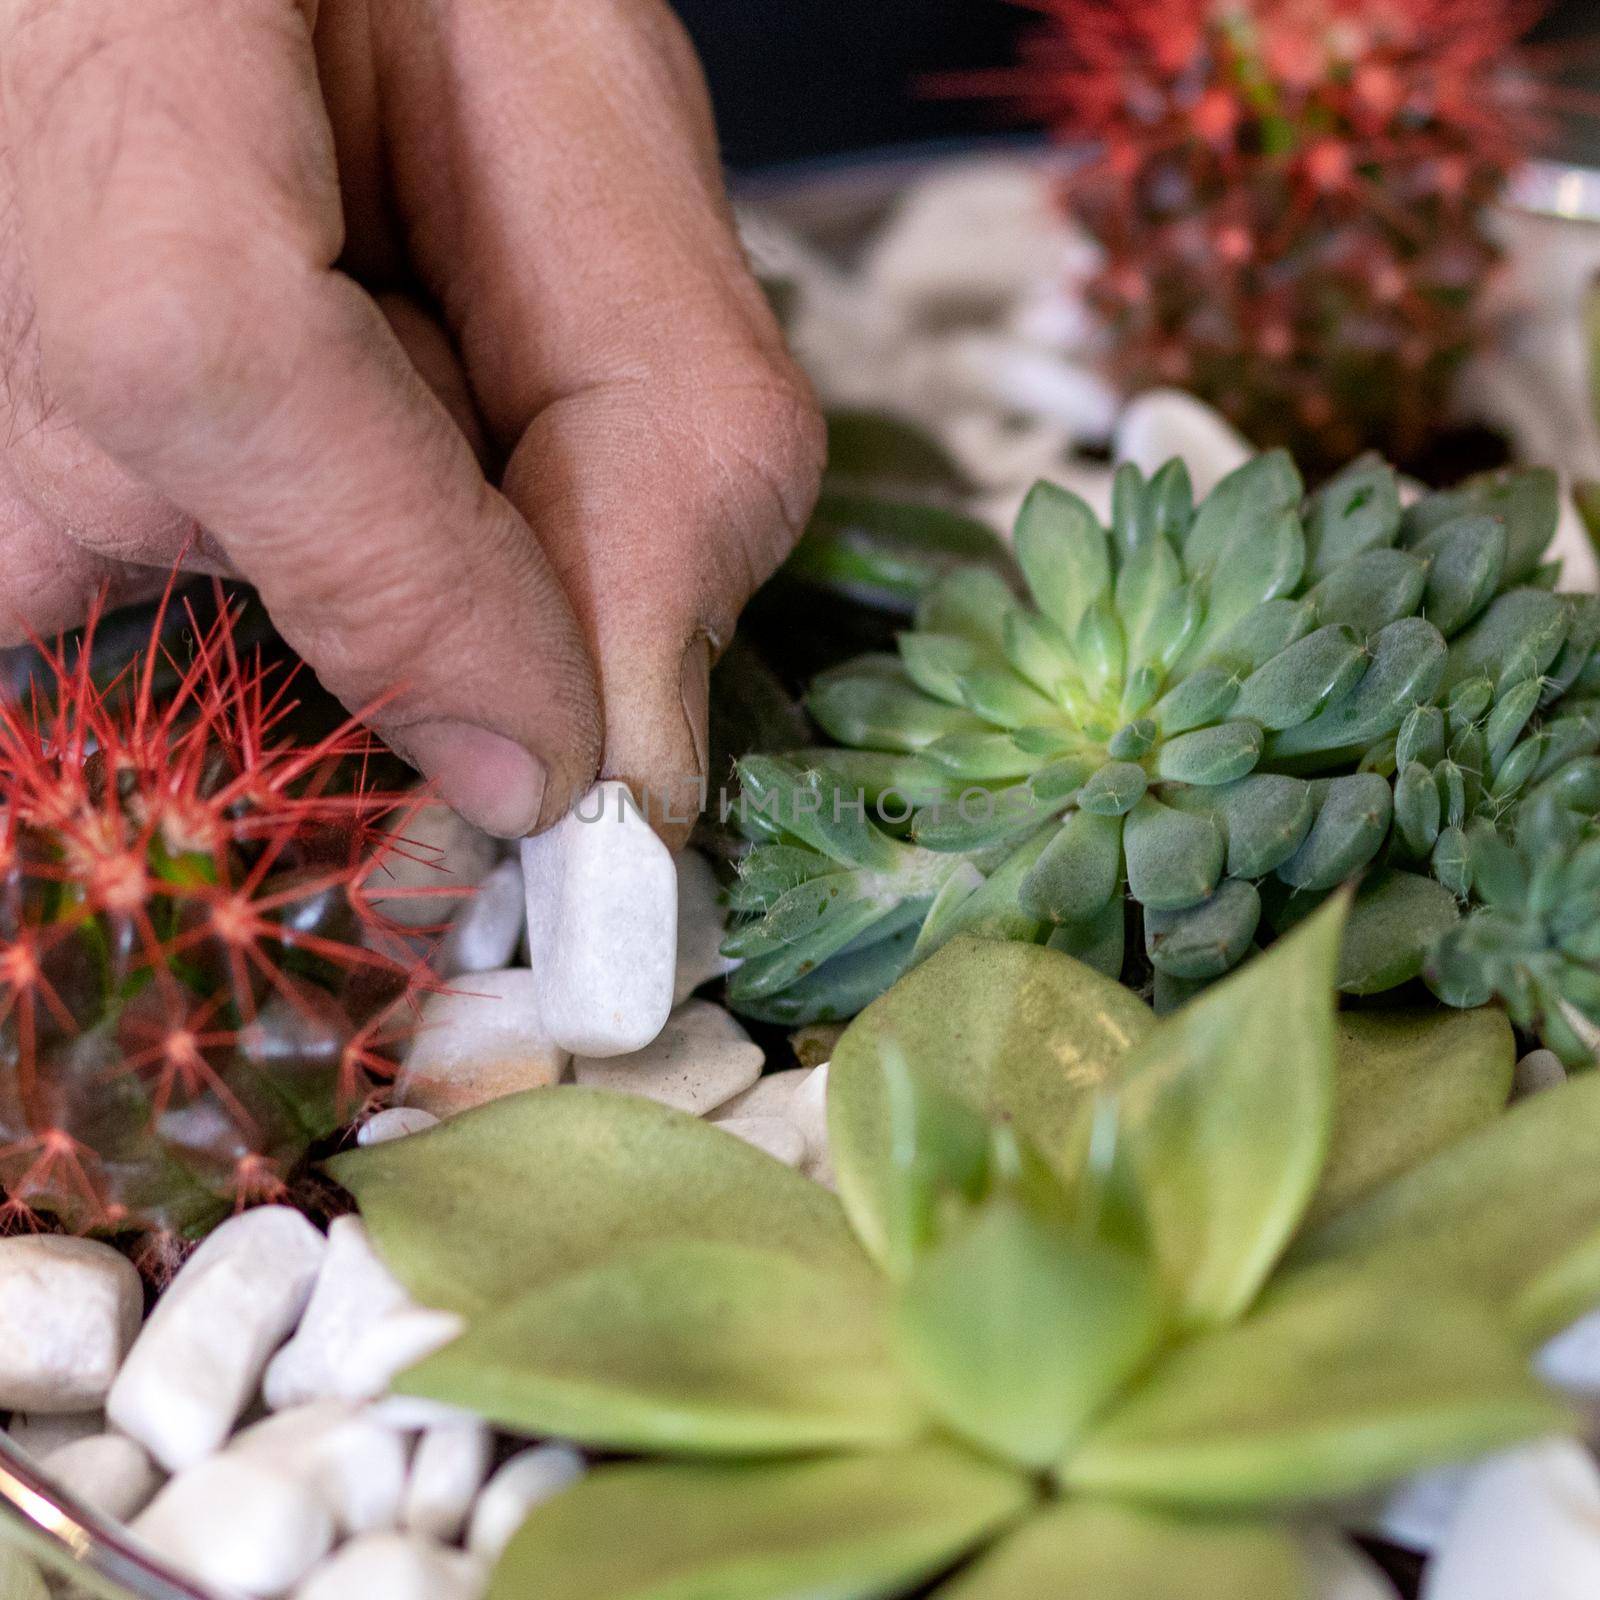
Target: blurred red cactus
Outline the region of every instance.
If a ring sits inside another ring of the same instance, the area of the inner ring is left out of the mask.
[[[386,851],[404,851],[404,823],[416,796],[372,787],[367,772],[380,747],[356,720],[304,746],[285,735],[296,675],[238,650],[234,609],[219,587],[215,620],[202,627],[191,613],[184,659],[162,645],[164,602],[147,647],[108,685],[90,673],[97,615],[78,639],[37,647],[43,669],[22,699],[0,704],[0,1169],[7,1222],[31,1224],[43,1214],[71,1231],[146,1234],[145,1251],[159,1258],[236,1207],[279,1196],[310,1143],[336,1129],[393,1071],[386,1047],[407,1030],[410,1000],[428,973],[360,889]],[[176,686],[157,691],[158,676],[176,673]]]
[[[1088,293],[1110,328],[1113,361],[1128,387],[1175,383],[1211,399],[1259,445],[1287,444],[1315,463],[1332,464],[1371,444],[1406,460],[1436,427],[1454,374],[1481,336],[1480,294],[1499,255],[1488,210],[1536,133],[1539,96],[1515,46],[1542,7],[1527,0],[1026,0],[1046,17],[1018,70],[987,80],[1096,152],[1061,187],[1067,209],[1103,246],[1106,258]]]

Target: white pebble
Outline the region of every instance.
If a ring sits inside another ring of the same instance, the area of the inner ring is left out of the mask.
[[[133,1523],[132,1532],[156,1553],[195,1579],[263,1599],[287,1594],[333,1547],[334,1519],[314,1485],[264,1458],[228,1453],[193,1465],[172,1479]]]
[[[269,1357],[301,1317],[326,1250],[326,1241],[297,1210],[275,1205],[246,1212],[220,1225],[190,1258],[159,1301],[125,1361],[107,1401],[109,1421],[145,1445],[162,1465],[175,1472],[218,1450],[255,1392]]]
[[[104,1243],[53,1235],[0,1239],[0,1408],[40,1413],[79,1413],[102,1404],[140,1324],[144,1296],[137,1272],[125,1257]]]
[[[584,1456],[567,1445],[549,1444],[523,1451],[505,1462],[486,1483],[474,1506],[466,1542],[469,1551],[489,1563],[494,1563],[534,1508],[578,1481],[588,1469]]]
[[[1334,1529],[1318,1526],[1302,1529],[1301,1542],[1309,1570],[1311,1590],[1307,1600],[1395,1600],[1394,1590],[1382,1573],[1352,1542]]]
[[[1570,1394],[1591,1401],[1600,1400],[1600,1309],[1583,1317],[1548,1342],[1539,1353],[1536,1364],[1540,1374],[1546,1381]]]
[[[358,1534],[392,1528],[400,1521],[408,1468],[406,1439],[378,1418],[338,1402],[320,1402],[284,1410],[241,1431],[228,1446],[228,1454],[243,1454],[264,1459],[314,1485],[343,1533]]]
[[[488,1471],[493,1443],[488,1427],[476,1419],[431,1428],[424,1432],[416,1448],[405,1493],[402,1520],[409,1531],[449,1542],[457,1539]]]
[[[524,967],[466,975],[457,981],[454,992],[428,995],[422,1005],[418,1029],[410,1045],[395,1086],[396,1100],[444,1118],[520,1091],[549,1087],[559,1081],[568,1061],[567,1053],[552,1042],[542,1020],[539,984],[534,973]]]
[[[724,1131],[750,1144],[791,1168],[802,1168],[806,1158],[806,1139],[795,1123],[780,1117],[737,1117],[721,1118],[714,1124]]]
[[[835,1178],[828,1137],[826,1108],[829,1066],[825,1063],[809,1073],[805,1081],[797,1088],[790,1106],[790,1116],[806,1140],[806,1153],[803,1169],[809,1177],[829,1188],[835,1187]]]
[[[445,978],[503,968],[511,964],[523,932],[526,906],[521,866],[517,860],[508,858],[499,862],[460,907],[432,965]]]
[[[37,1414],[13,1413],[6,1431],[12,1442],[25,1451],[36,1461],[42,1461],[45,1456],[67,1444],[106,1432],[106,1423],[103,1411],[96,1410],[70,1414]]]
[[[479,1562],[471,1556],[417,1537],[381,1532],[350,1541],[310,1575],[295,1592],[295,1600],[478,1600],[487,1586],[487,1576]]]
[[[467,1326],[465,1319],[454,1312],[417,1306],[393,1310],[367,1327],[340,1359],[335,1375],[339,1399],[363,1401],[382,1397],[394,1377],[461,1336]]]
[[[740,960],[722,955],[719,948],[726,934],[727,914],[719,899],[719,889],[713,868],[699,852],[687,848],[677,856],[677,936],[673,1005],[681,1005],[702,984],[737,969]]]
[[[1420,1600],[1590,1600],[1600,1592],[1600,1474],[1590,1453],[1574,1442],[1558,1439],[1490,1459],[1474,1471],[1454,1519],[1424,1573]]]
[[[755,1084],[765,1059],[763,1051],[728,1012],[709,1001],[688,1000],[673,1013],[654,1042],[629,1055],[601,1059],[575,1058],[573,1074],[578,1085],[643,1096],[695,1115],[704,1115]]]
[[[377,864],[364,884],[364,894],[385,916],[408,927],[443,927],[464,902],[466,892],[477,886],[490,871],[499,852],[497,842],[471,825],[442,803],[426,805],[391,831]]]
[[[1517,1062],[1514,1075],[1514,1093],[1520,1097],[1557,1087],[1566,1081],[1567,1074],[1564,1066],[1555,1052],[1547,1049],[1531,1051]]]
[[[763,1075],[749,1088],[717,1108],[709,1120],[721,1122],[737,1117],[761,1118],[774,1117],[788,1118],[792,1110],[795,1094],[814,1069],[801,1066]]]
[[[1140,395],[1127,406],[1115,430],[1115,455],[1118,462],[1130,461],[1150,476],[1172,458],[1181,457],[1188,466],[1197,499],[1208,495],[1224,477],[1250,459],[1253,452],[1245,441],[1217,411],[1189,394],[1170,389],[1155,389]]]
[[[90,1508],[115,1521],[126,1521],[144,1507],[159,1487],[160,1475],[146,1452],[136,1441],[119,1434],[104,1433],[65,1444],[43,1458],[41,1467],[64,1491]]]
[[[380,1144],[426,1131],[439,1125],[439,1118],[419,1107],[405,1106],[393,1106],[372,1115],[359,1127],[356,1138],[359,1146],[366,1147]]]
[[[1362,1524],[1364,1529],[1407,1549],[1425,1554],[1434,1550],[1456,1513],[1468,1482],[1470,1468],[1455,1464],[1419,1473],[1393,1486]]]
[[[309,1299],[293,1338],[273,1357],[266,1370],[261,1393],[268,1407],[277,1410],[339,1394],[339,1376],[352,1350],[376,1322],[395,1311],[413,1308],[415,1303],[374,1250],[363,1222],[357,1216],[344,1216],[330,1224],[325,1255]]]
[[[676,968],[677,870],[669,851],[631,800],[626,784],[614,781],[598,784],[557,826],[521,844],[527,898],[530,963],[539,983],[540,1011],[551,1039],[572,1053],[592,1057],[616,1056],[641,1049],[661,1031],[671,1010]]]

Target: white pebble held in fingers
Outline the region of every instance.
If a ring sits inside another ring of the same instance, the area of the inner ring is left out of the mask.
[[[1511,1452],[1479,1465],[1471,1475],[1457,1512],[1424,1574],[1420,1600],[1590,1600],[1600,1592],[1600,1473],[1592,1456],[1575,1442],[1560,1439]]]
[[[499,848],[495,841],[439,802],[422,807],[393,830],[377,865],[363,886],[364,895],[387,917],[408,927],[438,927],[446,923],[464,902],[466,893],[476,887],[493,868]]]
[[[417,1444],[406,1489],[402,1514],[403,1525],[412,1532],[449,1542],[458,1537],[487,1474],[494,1444],[489,1430],[483,1422],[472,1418],[426,1429]]]
[[[535,973],[521,967],[466,975],[457,980],[452,992],[431,994],[423,1002],[416,1034],[407,1051],[395,1085],[396,1100],[442,1118],[517,1092],[548,1087],[558,1082],[568,1062],[568,1053],[551,1040],[542,1019],[540,986]]]
[[[523,932],[526,910],[525,892],[520,862],[507,858],[493,868],[459,910],[433,964],[436,971],[445,978],[503,968],[511,965]]]
[[[40,1413],[76,1413],[98,1407],[104,1400],[141,1322],[143,1294],[138,1274],[128,1260],[110,1246],[93,1241],[50,1235],[0,1239],[0,1408]]]
[[[568,1446],[551,1443],[518,1453],[498,1468],[483,1489],[474,1506],[466,1541],[469,1551],[487,1562],[494,1563],[533,1509],[578,1481],[588,1469],[583,1454]]]
[[[614,781],[598,784],[552,829],[521,844],[527,899],[530,964],[539,984],[539,1010],[549,1037],[576,1056],[609,1057],[642,1049],[661,1031],[671,1010],[676,975],[677,871],[671,855],[633,802],[626,784]]]
[[[228,1453],[194,1464],[172,1479],[131,1526],[134,1534],[154,1551],[193,1578],[260,1600],[285,1594],[331,1550],[335,1532],[332,1514],[312,1481],[287,1471],[275,1462],[247,1454]]]
[[[340,1394],[341,1376],[352,1352],[373,1325],[392,1312],[410,1309],[416,1304],[374,1251],[365,1226],[357,1216],[336,1218],[327,1233],[327,1248],[307,1305],[293,1336],[272,1359],[265,1372],[262,1396],[273,1411]]]
[[[369,1147],[416,1134],[437,1126],[441,1119],[419,1107],[395,1106],[378,1112],[367,1119],[356,1132],[357,1144],[362,1147]]]
[[[415,1536],[385,1533],[354,1539],[309,1575],[295,1592],[294,1600],[477,1600],[487,1587],[487,1573],[473,1557]]]
[[[755,1084],[764,1062],[764,1052],[726,1010],[707,1001],[689,1000],[672,1013],[661,1033],[647,1047],[628,1055],[603,1059],[575,1058],[573,1070],[577,1084],[644,1096],[694,1115],[704,1115]]]
[[[740,965],[739,959],[722,955],[720,947],[726,935],[727,914],[720,901],[717,881],[711,865],[696,850],[686,849],[677,856],[677,937],[673,1005],[681,1005],[700,985],[734,970]]]
[[[102,1433],[65,1444],[45,1456],[39,1464],[52,1481],[76,1499],[109,1518],[124,1522],[144,1507],[160,1485],[161,1477],[146,1451],[134,1440],[118,1434]]]
[[[109,1395],[106,1414],[117,1428],[140,1441],[163,1466],[176,1471],[218,1450],[254,1394],[270,1355],[299,1321],[327,1248],[323,1237],[298,1211],[275,1205],[247,1212],[220,1225],[190,1258],[159,1301],[127,1357]]]
[[[1173,389],[1154,389],[1138,397],[1124,410],[1115,431],[1115,455],[1118,462],[1130,461],[1151,476],[1172,457],[1181,457],[1188,466],[1197,502],[1210,494],[1220,480],[1245,463],[1254,454],[1246,442],[1216,410],[1190,395]]]
[[[736,1117],[719,1119],[714,1125],[733,1136],[760,1149],[785,1165],[797,1169],[803,1166],[807,1153],[806,1138],[795,1124],[781,1117]]]
[[[230,1442],[227,1453],[264,1460],[289,1473],[309,1480],[334,1516],[337,1528],[348,1535],[394,1528],[400,1521],[408,1466],[408,1444],[403,1435],[366,1410],[358,1410],[341,1403],[324,1401],[284,1410],[243,1430]]]

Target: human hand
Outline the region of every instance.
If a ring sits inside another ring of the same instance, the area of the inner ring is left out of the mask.
[[[158,587],[173,563],[248,579],[287,638],[353,710],[381,699],[376,727],[470,819],[510,837],[553,822],[600,770],[658,795],[704,769],[707,661],[808,515],[823,448],[810,397],[740,256],[722,194],[711,118],[693,51],[658,0],[0,0],[0,643],[75,624],[100,586],[123,598]]]

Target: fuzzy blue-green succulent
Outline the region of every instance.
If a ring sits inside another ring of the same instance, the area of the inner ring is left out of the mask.
[[[844,1019],[958,932],[1048,943],[1114,975],[1152,972],[1163,1004],[1232,969],[1269,929],[1288,927],[1338,884],[1367,872],[1350,945],[1347,987],[1365,992],[1417,978],[1440,936],[1477,905],[1467,861],[1469,833],[1508,830],[1527,795],[1564,784],[1600,751],[1600,728],[1585,697],[1600,689],[1600,600],[1552,593],[1556,569],[1543,562],[1559,513],[1554,474],[1532,471],[1488,475],[1403,508],[1395,472],[1365,457],[1308,499],[1292,461],[1280,451],[1253,459],[1196,506],[1181,462],[1148,479],[1122,468],[1109,529],[1071,492],[1042,482],[1023,505],[1013,539],[1022,592],[994,564],[957,570],[928,590],[895,654],[860,658],[821,675],[810,692],[811,716],[838,747],[746,760],[741,825],[753,842],[732,892],[732,1003],[749,1014],[787,1022]]]

